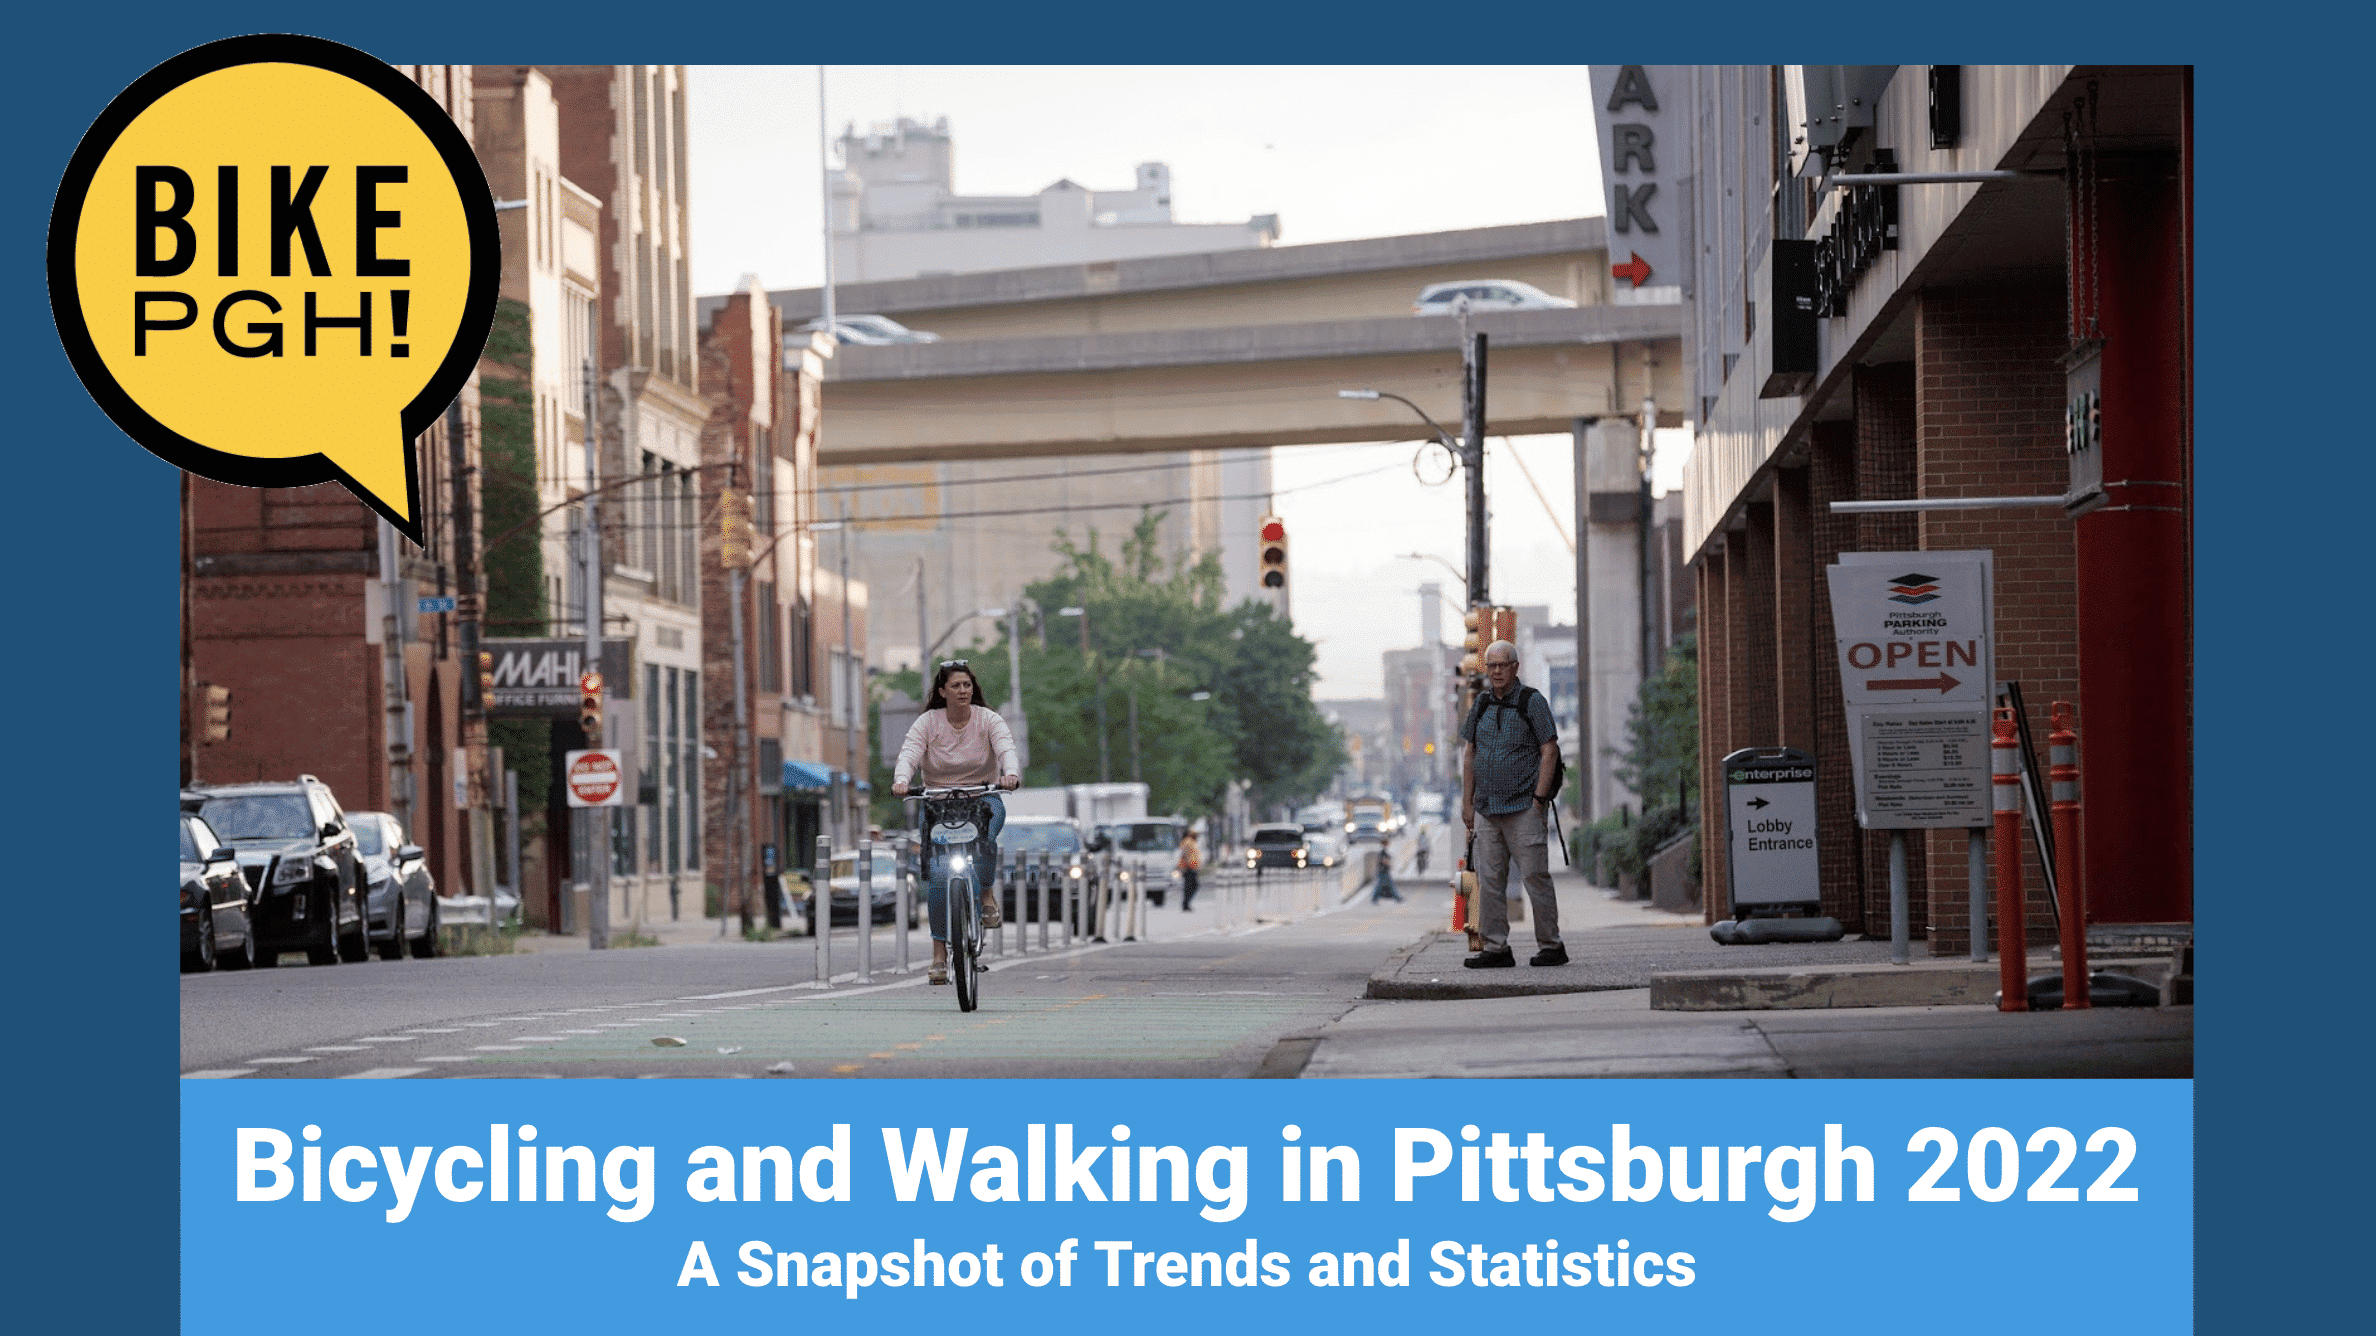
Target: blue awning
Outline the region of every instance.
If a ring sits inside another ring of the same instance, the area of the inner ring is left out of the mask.
[[[835,773],[832,768],[822,763],[784,760],[782,772],[782,786],[785,790],[822,792],[830,789]]]

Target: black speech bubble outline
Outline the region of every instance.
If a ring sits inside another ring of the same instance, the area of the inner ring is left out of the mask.
[[[295,34],[254,34],[207,43],[163,62],[134,81],[100,113],[69,159],[51,216],[46,258],[51,308],[67,356],[94,402],[136,443],[184,471],[216,481],[250,487],[292,487],[337,481],[417,545],[423,544],[423,496],[415,441],[466,386],[491,330],[499,293],[501,246],[492,193],[472,147],[445,110],[419,86],[363,51],[324,39]],[[76,271],[77,234],[88,191],[100,165],[130,123],[163,96],[193,79],[224,69],[263,62],[302,65],[340,74],[384,96],[421,129],[439,153],[461,196],[468,231],[471,269],[459,327],[448,350],[422,390],[400,412],[408,519],[400,515],[325,454],[263,459],[220,451],[189,439],[155,419],[120,386],[100,356],[83,317]]]

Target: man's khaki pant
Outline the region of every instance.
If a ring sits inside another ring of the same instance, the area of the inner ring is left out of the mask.
[[[1542,807],[1531,802],[1523,811],[1499,815],[1477,814],[1474,849],[1479,885],[1479,931],[1485,952],[1508,950],[1508,887],[1513,870],[1531,902],[1531,914],[1537,946],[1545,948],[1561,944],[1557,905],[1549,871],[1546,824]]]

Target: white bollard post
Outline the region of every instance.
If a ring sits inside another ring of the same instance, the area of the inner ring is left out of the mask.
[[[831,846],[829,837],[822,835],[815,838],[811,902],[814,909],[815,982],[822,987],[831,983],[830,942],[832,902],[830,883]]]
[[[871,983],[872,945],[872,902],[873,840],[865,839],[858,843],[857,882],[857,899],[858,961],[856,982],[862,985]]]

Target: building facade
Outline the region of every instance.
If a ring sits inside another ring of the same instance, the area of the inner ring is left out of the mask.
[[[722,481],[722,520],[702,534],[706,676],[720,687],[709,698],[705,734],[719,740],[705,764],[709,814],[706,854],[729,915],[756,914],[762,879],[775,870],[810,866],[817,836],[845,845],[863,828],[866,767],[850,763],[866,747],[864,714],[851,715],[855,671],[864,659],[845,643],[845,626],[861,645],[867,625],[862,586],[845,589],[835,551],[841,532],[819,533],[815,489],[820,380],[832,345],[821,337],[787,346],[780,317],[754,276],[724,302],[704,302],[700,332],[705,382],[716,404],[702,438],[703,462]]]
[[[1049,264],[1242,249],[1271,245],[1280,233],[1275,214],[1231,224],[1183,224],[1173,220],[1170,168],[1160,162],[1138,163],[1130,188],[1100,192],[1062,179],[1029,196],[972,196],[955,194],[954,146],[946,117],[929,124],[902,117],[861,134],[850,125],[838,139],[842,168],[832,177],[834,270],[836,281],[861,282],[1028,267]]]
[[[2019,685],[2032,735],[2044,744],[2049,701],[2076,703],[2084,802],[2082,853],[2090,925],[2165,925],[2191,932],[2191,156],[2192,75],[2185,68],[2094,66],[1649,67],[1654,94],[1686,107],[1688,166],[1693,263],[1686,280],[1698,440],[1685,483],[1682,543],[1699,589],[1703,791],[1723,793],[1720,759],[1735,747],[1789,745],[1817,756],[1822,908],[1855,930],[1888,932],[1888,832],[1860,829],[1825,568],[1845,553],[1989,550],[1994,554],[1994,678]],[[1964,830],[1928,830],[1907,835],[1913,925],[1935,954],[1962,954],[1970,941]],[[1719,822],[1704,842],[1710,917],[1725,914],[1726,848]],[[2032,941],[2053,926],[2034,849],[2022,855]],[[1897,175],[1904,185],[1845,185],[1840,178]],[[1836,502],[1890,503],[1845,512]]]
[[[480,511],[474,460],[479,428],[479,383],[474,375],[450,411],[413,443],[420,465],[424,544],[415,547],[337,483],[295,488],[246,488],[184,475],[184,782],[211,783],[320,777],[348,810],[388,810],[426,850],[441,894],[489,890],[483,719],[465,720],[461,625],[454,613],[416,613],[418,597],[475,594]],[[428,92],[470,138],[474,132],[470,66],[396,66]],[[188,701],[199,683],[231,691],[229,737],[211,742],[191,726]]]

